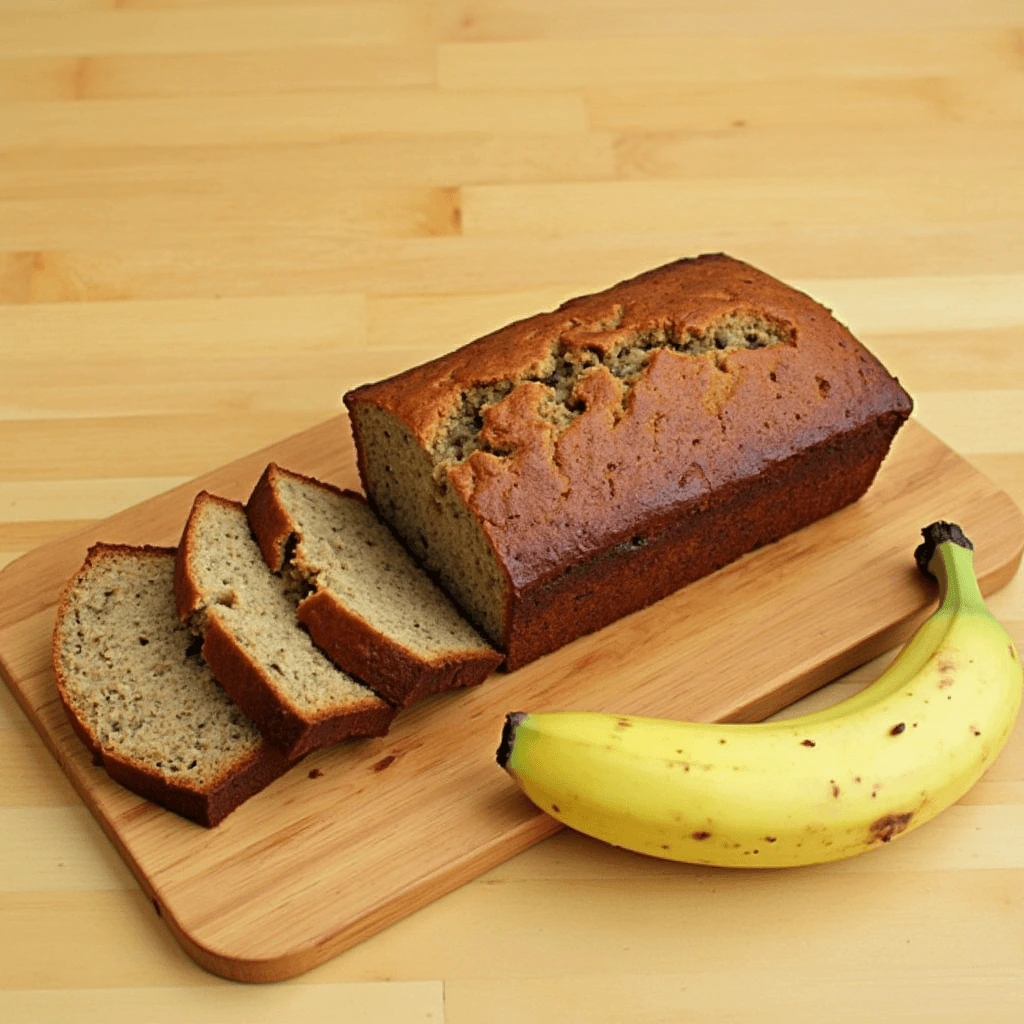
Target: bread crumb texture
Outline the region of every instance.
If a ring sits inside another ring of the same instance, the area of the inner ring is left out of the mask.
[[[489,652],[490,648],[431,579],[422,571],[363,499],[280,470],[274,477],[280,497],[294,523],[299,540],[292,557],[292,565],[308,588],[331,592],[346,607],[378,631],[427,661],[455,654]]]
[[[243,507],[210,497],[194,509],[188,561],[189,571],[201,597],[201,607],[194,619],[195,629],[205,631],[205,617],[216,617],[238,646],[265,671],[280,700],[306,716],[332,713],[350,704],[364,704],[378,700],[370,690],[339,669],[318,649],[296,620],[296,605],[306,591],[300,580],[290,574],[276,575],[269,570],[250,531]]]
[[[505,576],[488,539],[444,476],[437,476],[432,454],[419,445],[408,427],[393,418],[390,413],[368,404],[352,410],[363,440],[363,458],[370,468],[368,489],[380,514],[403,539],[416,558],[431,571],[488,638],[501,645],[504,629],[505,601]]]
[[[65,700],[102,750],[171,778],[179,785],[201,791],[254,753],[262,743],[261,736],[224,692],[201,660],[191,632],[177,620],[173,596],[174,553],[103,548],[93,553],[68,590],[54,645]]]

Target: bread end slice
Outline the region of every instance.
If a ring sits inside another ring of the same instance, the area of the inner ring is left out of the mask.
[[[52,643],[53,662],[57,691],[72,727],[92,755],[93,761],[124,787],[195,822],[210,827],[286,771],[293,762],[264,741],[220,687],[194,651],[193,637],[177,619],[172,591],[175,549],[102,544],[91,547],[83,565],[67,584],[58,603]]]
[[[388,700],[403,708],[430,694],[481,683],[503,659],[461,616],[451,601],[425,574],[361,495],[285,469],[272,463],[265,470],[245,507],[250,525],[269,566],[276,571],[292,575],[307,592],[296,613],[318,646],[340,667],[363,680]]]

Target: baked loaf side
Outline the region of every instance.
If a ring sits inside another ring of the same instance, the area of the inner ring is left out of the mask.
[[[347,394],[362,481],[374,507],[492,641],[505,650],[510,669],[663,596],[745,553],[841,508],[863,495],[911,408],[910,398],[877,360],[823,306],[756,269],[722,254],[676,262],[507,327],[425,365]]]
[[[316,644],[343,670],[361,679],[389,701],[403,708],[430,694],[482,682],[501,661],[501,656],[469,625],[446,596],[417,565],[359,494],[342,490],[271,464],[263,473],[246,506],[250,527],[272,572],[294,574],[309,592],[300,602],[296,614]]]
[[[130,790],[200,824],[212,826],[288,769],[291,762],[266,742],[217,683],[195,649],[192,635],[177,619],[173,597],[174,549],[98,544],[90,549],[84,565],[66,586],[58,605],[53,638],[53,661],[58,693],[75,731],[110,776]]]
[[[177,552],[174,586],[178,615],[202,640],[202,654],[218,681],[269,741],[291,758],[353,736],[383,736],[388,730],[395,708],[339,669],[315,646],[296,620],[296,605],[302,594],[298,582],[271,574],[250,532],[243,505],[202,492],[196,497]]]

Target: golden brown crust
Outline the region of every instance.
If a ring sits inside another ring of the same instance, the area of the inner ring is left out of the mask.
[[[444,357],[344,396],[350,411],[366,404],[384,410],[406,426],[423,449],[432,452],[475,388],[517,381],[503,399],[483,407],[476,449],[447,468],[446,477],[486,536],[506,577],[507,611],[505,638],[509,669],[525,662],[515,653],[526,607],[537,607],[546,588],[554,585],[567,603],[546,641],[526,644],[531,658],[580,634],[571,611],[582,584],[560,585],[563,576],[613,556],[626,565],[634,537],[649,546],[664,522],[715,513],[734,488],[755,488],[780,476],[791,458],[814,460],[814,453],[845,440],[851,453],[863,432],[889,439],[872,450],[873,465],[850,464],[850,474],[872,478],[898,428],[911,412],[911,399],[883,367],[823,305],[746,264],[718,253],[679,261],[494,332]],[[551,391],[540,381],[538,368],[555,353],[607,352],[627,336],[690,337],[736,315],[751,315],[777,326],[784,343],[691,355],[667,345],[650,352],[643,370],[627,385],[602,363],[579,377],[571,397],[576,410],[567,424],[553,425],[541,406]],[[613,588],[598,583],[609,621],[629,611]],[[784,510],[762,507],[764,533],[775,536]],[[816,502],[822,516],[848,502],[844,486],[827,502]],[[368,495],[374,491],[360,450],[359,466]],[[733,535],[726,547],[739,553],[747,548]],[[358,451],[363,447],[357,423],[353,423]]]
[[[175,604],[180,621],[188,625],[191,616],[202,608],[203,603],[201,595],[188,569],[193,557],[194,539],[194,531],[193,524],[203,500],[214,498],[208,492],[202,491],[195,498],[175,552],[175,562],[173,580]]]
[[[407,707],[426,696],[446,690],[481,683],[502,662],[499,652],[486,650],[430,659],[417,655],[355,613],[329,591],[316,591],[305,598],[298,606],[298,619],[307,628],[312,639],[340,668],[364,682],[388,701],[400,708]],[[261,476],[246,506],[250,527],[270,568],[279,573],[285,564],[287,548],[292,539],[301,544],[301,529],[279,496],[277,485],[282,474],[296,477],[315,487],[365,503],[366,499],[356,492],[341,489],[317,479],[270,464]]]
[[[396,710],[368,693],[365,700],[347,705],[344,713],[300,714],[289,706],[261,665],[247,655],[216,615],[210,615],[204,633],[202,653],[214,676],[247,717],[258,727],[265,738],[291,760],[297,759],[314,749],[349,738],[385,735]]]
[[[240,805],[287,771],[298,760],[287,758],[265,742],[241,764],[234,767],[202,790],[196,790],[181,784],[169,782],[166,777],[154,772],[146,766],[119,758],[116,754],[104,752],[102,756],[103,767],[112,779],[133,792],[201,825],[214,827]]]
[[[277,748],[293,758],[309,750],[301,743],[309,724],[285,704],[261,667],[239,645],[235,637],[224,626],[215,613],[206,618],[203,629],[202,657],[219,683],[250,721],[254,723],[265,738]]]
[[[359,387],[345,395],[345,403],[366,402],[388,410],[409,427],[424,447],[429,447],[443,421],[456,406],[463,391],[476,385],[512,379],[545,360],[556,343],[576,351],[586,348],[604,349],[619,336],[670,322],[677,331],[702,330],[711,322],[742,309],[766,314],[780,323],[797,325],[801,334],[793,347],[802,350],[808,343],[818,356],[822,347],[842,343],[854,349],[862,348],[850,332],[816,301],[749,265],[722,254],[708,254],[658,267],[602,292],[571,299],[555,310],[512,323],[448,354],[380,382]],[[779,356],[773,348],[750,351]],[[800,431],[792,436],[793,445],[800,446]],[[881,366],[870,356],[877,373]],[[870,407],[861,410],[865,416],[872,412]],[[614,322],[614,331],[603,327]],[[883,368],[881,376],[891,380]]]
[[[329,592],[316,592],[304,599],[298,607],[298,618],[307,628],[314,642],[344,670],[364,681],[383,697],[401,709],[427,696],[444,691],[482,683],[502,661],[500,653],[483,651],[427,661],[418,657],[350,611]]]
[[[278,498],[276,483],[279,467],[271,462],[266,468],[255,486],[245,506],[245,510],[251,529],[266,562],[272,572],[280,573],[286,562],[286,551],[293,534],[292,525],[286,511]]]
[[[513,603],[506,664],[515,669],[564,644],[566,609],[572,609],[572,638],[597,630],[624,615],[640,609],[722,567],[746,553],[774,541],[857,500],[866,491],[890,443],[892,424],[881,424],[789,460],[752,484],[727,488],[710,509],[649,525],[642,544],[628,544],[540,587],[533,588]]]

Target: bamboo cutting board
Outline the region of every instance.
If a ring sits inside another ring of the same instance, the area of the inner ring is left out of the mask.
[[[338,417],[25,556],[0,573],[0,669],[10,688],[183,947],[196,961],[217,974],[246,981],[278,980],[306,971],[557,830],[557,823],[535,810],[493,762],[504,714],[513,709],[581,708],[703,719],[758,720],[899,642],[920,622],[933,603],[934,589],[916,574],[911,555],[923,525],[938,518],[958,520],[975,543],[982,589],[990,593],[1013,577],[1024,546],[1024,520],[1010,498],[914,421],[907,423],[869,494],[854,506],[757,552],[652,607],[511,674],[497,674],[477,689],[438,696],[399,715],[388,737],[352,742],[312,755],[209,832],[125,792],[94,765],[72,732],[54,693],[49,647],[55,597],[94,540],[165,544],[176,542],[192,498],[200,487],[244,499],[268,460],[345,485],[358,485],[346,419]]]

